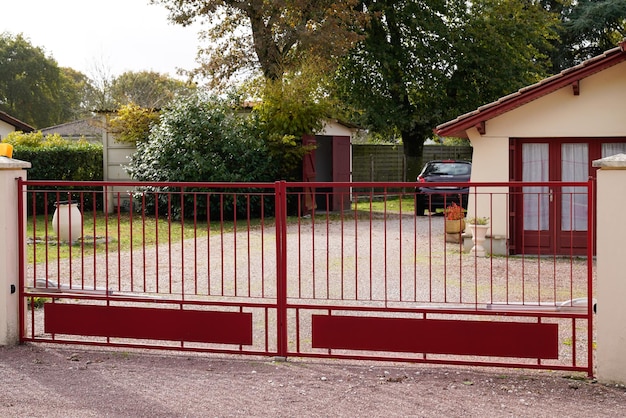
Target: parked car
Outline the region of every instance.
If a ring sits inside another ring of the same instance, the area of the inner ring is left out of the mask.
[[[453,160],[439,160],[435,161],[428,161],[417,178],[418,185],[416,188],[416,215],[420,216],[424,216],[426,210],[432,213],[439,209],[444,209],[454,202],[467,209],[469,187],[460,187],[456,185],[431,187],[427,184],[434,182],[441,183],[445,182],[466,183],[470,181],[471,171],[471,163],[467,161]]]

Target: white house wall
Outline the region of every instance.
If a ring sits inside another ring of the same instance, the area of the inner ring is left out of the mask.
[[[5,138],[7,135],[15,130],[15,127],[1,120],[0,121],[0,140]]]
[[[579,81],[580,95],[574,95],[572,87],[568,86],[487,121],[485,125],[486,134],[480,135],[474,127],[468,131],[468,136],[474,148],[472,172],[472,182],[490,181],[509,181],[509,138],[620,137],[626,136],[626,61]],[[504,198],[493,202],[492,213],[492,234],[506,236],[508,231]],[[470,197],[469,215],[472,216],[475,208],[478,216],[488,216],[489,202],[482,200],[475,202]]]
[[[327,121],[324,125],[320,132],[317,132],[316,135],[325,136],[345,136],[352,137],[355,131],[355,130],[340,123],[335,121]]]
[[[469,138],[473,146],[472,169],[471,182],[509,182],[509,171],[508,158],[509,144],[508,137],[481,136],[475,128],[469,132]],[[508,200],[506,196],[509,188],[479,188],[480,195],[474,195],[470,194],[468,206],[468,217],[491,217],[491,227],[490,236],[507,236],[508,227],[506,217],[496,215],[507,213]]]
[[[626,108],[626,61],[580,81],[580,95],[576,96],[570,86],[566,87],[488,121],[486,125],[486,131],[488,136],[519,137],[584,137],[623,136],[626,132],[626,119],[623,115]]]

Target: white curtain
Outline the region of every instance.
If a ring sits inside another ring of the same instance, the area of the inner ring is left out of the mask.
[[[524,230],[536,231],[549,229],[549,191],[547,187],[523,187],[523,211]],[[522,181],[549,181],[549,144],[545,143],[524,143],[522,146]]]
[[[587,231],[587,226],[588,206],[587,191],[585,187],[575,187],[570,186],[562,188],[561,219],[561,230],[566,231]],[[562,166],[561,169],[561,180],[565,182],[587,182],[589,174],[589,157],[588,144],[584,143],[564,143],[561,147]]]
[[[626,154],[626,143],[603,143],[602,146],[602,158],[618,154]]]

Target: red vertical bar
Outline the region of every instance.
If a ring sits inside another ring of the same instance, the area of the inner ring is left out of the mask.
[[[68,271],[69,281],[69,288],[72,289],[73,287],[73,270],[72,266],[73,262],[73,256],[72,252],[73,248],[72,233],[72,212],[71,208],[72,204],[72,196],[70,192],[67,192],[67,200],[69,204],[68,207],[68,233],[69,237],[68,246],[68,265],[69,273]],[[58,283],[60,284],[61,278],[59,273]]]
[[[370,195],[369,208],[369,300],[371,301],[373,297],[373,291],[372,287],[373,279],[373,235],[373,197],[374,196]],[[355,247],[358,248],[358,246]]]
[[[85,209],[84,198],[84,192],[80,191],[79,194],[79,207],[81,210],[83,219],[81,219],[80,252],[81,267],[80,282],[80,288],[84,290],[85,282],[85,264],[84,237],[84,233],[83,222]]]
[[[386,186],[383,190],[383,232],[384,236],[383,243],[383,264],[384,294],[384,306],[387,307],[388,305],[388,292],[387,257],[387,229],[387,200],[388,198]]]
[[[36,216],[37,214],[35,193],[31,193],[32,197],[32,212],[33,234],[33,264],[36,265],[37,261],[37,243],[35,239],[36,237],[37,225]],[[35,269],[33,269],[33,287],[36,280],[36,276]],[[26,203],[28,203],[28,193],[25,189],[23,192],[26,197]],[[44,208],[47,204],[47,199],[44,194]],[[24,285],[26,282],[26,277],[24,272]],[[47,238],[47,234],[43,235]],[[27,187],[21,186],[26,189]],[[47,244],[45,246],[47,249]]]
[[[44,253],[45,276],[46,280],[49,276],[49,248],[48,244],[49,234],[49,225],[48,203],[49,205],[48,198],[48,193],[44,191],[44,225],[45,235],[44,233],[45,238]],[[36,206],[36,194],[37,193],[33,192],[34,200],[33,205]],[[36,277],[34,274],[33,279],[33,285],[36,281]],[[47,287],[47,280],[46,285]]]
[[[571,318],[572,334],[572,366],[576,368],[577,362],[577,352],[576,348],[577,344],[576,321],[576,318]]]
[[[593,377],[593,316],[594,312],[593,308],[593,261],[595,237],[594,223],[595,215],[595,195],[594,182],[593,178],[589,178],[588,183],[588,223],[587,228],[588,232],[587,237],[587,326],[587,352],[588,356],[587,365],[587,373],[589,377]]]
[[[315,244],[315,238],[316,236],[315,231],[316,219],[315,215],[316,215],[315,205],[314,203],[311,213],[311,242],[312,278],[311,282],[312,284],[312,295],[315,300],[316,296],[316,270],[315,265],[316,267],[315,256],[316,251]],[[313,200],[316,201],[317,197],[317,191],[313,188]]]
[[[142,229],[142,252],[143,264],[142,268],[143,274],[143,289],[145,293],[147,290],[146,284],[147,286],[146,258],[146,207],[145,190],[141,196],[141,207]]]
[[[239,296],[238,291],[238,286],[237,273],[238,268],[237,259],[238,259],[237,248],[237,194],[233,192],[233,284],[234,292],[235,296]]]
[[[154,196],[155,208],[155,285],[156,293],[159,293],[159,259],[159,208],[159,193],[155,192]]]
[[[296,342],[296,352],[299,353],[301,349],[300,344],[300,311],[298,308],[295,313],[295,320],[296,334],[295,338]]]
[[[355,291],[355,295],[354,299],[358,301],[358,280],[357,278],[359,273],[358,270],[359,261],[357,248],[358,250],[358,206],[358,197],[355,192],[354,216],[354,246],[355,250],[354,259],[354,280],[355,284],[354,287]]]
[[[432,250],[432,218],[429,210],[429,216],[427,217],[428,221],[428,275],[429,285],[428,283],[429,289],[429,302],[433,302],[433,273]],[[443,282],[444,298],[444,302],[446,298],[446,289],[445,276]],[[429,203],[429,209],[430,207],[430,201]]]
[[[117,261],[118,269],[117,267],[118,277],[118,291],[122,291],[122,283],[121,264],[122,266],[121,257],[121,193],[117,191]]]
[[[326,298],[330,298],[329,292],[330,290],[330,250],[329,252],[330,246],[330,221],[329,216],[330,194],[326,192],[326,253]]]
[[[302,253],[302,220],[301,216],[302,212],[302,195],[298,195],[298,204],[297,202],[298,210],[297,215],[298,223],[297,221],[298,235],[298,258],[297,256],[298,262],[298,297],[301,298],[302,296],[302,258],[303,260]]]
[[[198,263],[198,259],[197,254],[198,256],[197,245],[197,214],[198,210],[197,203],[197,195],[195,192],[193,195],[193,232],[194,250],[194,254],[193,258],[194,262],[194,294],[197,295],[198,293],[198,268],[197,270]],[[207,239],[209,238],[207,235]]]
[[[129,250],[130,256],[129,265],[130,275],[129,273],[130,281],[130,291],[133,292],[134,290],[134,259],[133,248],[134,250],[133,241],[134,237],[133,230],[133,210],[134,212],[133,203],[133,196],[131,193],[129,196],[129,206],[128,210],[129,222]]]
[[[93,238],[93,279],[92,277],[93,283],[93,288],[96,289],[97,277],[97,245],[97,228],[96,226],[97,214],[96,195],[94,191],[92,195],[93,200],[92,217],[93,230],[92,234]],[[102,198],[106,200],[106,194],[104,194]]]
[[[278,355],[286,358],[288,348],[287,321],[287,312],[286,308],[287,288],[286,273],[287,269],[286,232],[286,183],[283,181],[275,183],[276,203],[276,250],[277,258],[276,262],[277,268],[277,333]]]
[[[342,203],[340,210],[340,221],[341,227],[340,225],[341,233],[341,264],[340,281],[341,279],[340,288],[341,300],[345,300],[344,289],[344,246],[345,248],[344,239],[344,206]],[[342,193],[341,201],[343,202],[345,198]]]
[[[61,288],[60,287],[62,283],[61,282],[60,274],[61,270],[60,262],[61,258],[60,253],[61,244],[60,235],[60,220],[61,216],[57,216],[57,220],[56,224],[57,228],[56,241],[56,253],[57,260],[56,258],[57,270],[57,287]],[[56,195],[56,205],[58,211],[59,204],[60,198],[60,194],[57,190]],[[46,280],[47,278],[50,276],[46,276]]]
[[[173,281],[172,276],[172,193],[167,193],[168,213],[168,217],[167,221],[168,233],[167,241],[168,245],[168,293],[172,295],[172,285]]]
[[[250,219],[251,215],[250,210],[251,210],[250,205],[250,194],[246,194],[246,210],[247,242],[247,256],[246,254],[247,260],[247,296],[250,297],[251,295],[251,255],[250,234],[250,228],[251,230]]]
[[[104,239],[105,243],[105,288],[109,290],[109,227],[109,223],[108,210],[108,206],[109,205],[105,204],[104,216],[105,228],[105,235]],[[105,202],[108,202],[108,193],[107,186],[104,186],[104,192],[105,190],[104,198]],[[107,296],[107,298],[107,305],[111,304]],[[95,223],[95,213],[94,215],[94,225]]]
[[[413,216],[413,254],[417,257],[418,246],[417,245],[417,234],[418,236],[417,220],[418,216]],[[412,263],[413,265],[413,283],[414,293],[413,300],[417,302],[417,290],[418,286],[417,277],[417,266],[418,264],[416,260]],[[414,209],[416,207],[417,201],[417,195],[414,191],[413,196]]]
[[[399,300],[402,301],[403,299],[403,284],[402,275],[403,267],[402,258],[403,253],[402,248],[403,237],[402,228],[403,221],[402,220],[402,195],[400,192],[399,197],[399,249],[398,254],[399,258],[398,262],[400,267],[399,272]]]
[[[211,256],[211,227],[210,204],[210,193],[207,193],[206,198],[206,207],[207,215],[206,213],[207,231],[207,253],[206,255],[207,259],[207,295],[211,295],[211,264],[210,260]]]
[[[265,208],[264,204],[265,200],[265,190],[261,197],[261,211],[260,215],[261,219],[261,226],[260,224],[261,231],[261,256],[260,260],[261,266],[261,281],[262,297],[265,297],[265,251],[264,253],[265,247],[265,216],[264,218],[265,212]]]
[[[184,191],[184,187],[181,187],[180,192],[180,201],[181,211],[180,218],[181,240],[181,258],[180,256],[181,264],[180,272],[181,284],[181,297],[183,301],[185,298],[185,256],[184,252],[185,244],[185,230]]]

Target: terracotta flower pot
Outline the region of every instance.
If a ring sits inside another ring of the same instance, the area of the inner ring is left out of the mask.
[[[465,221],[464,219],[452,220],[447,220],[446,218],[445,223],[445,232],[449,234],[458,234],[464,231],[465,227]]]

